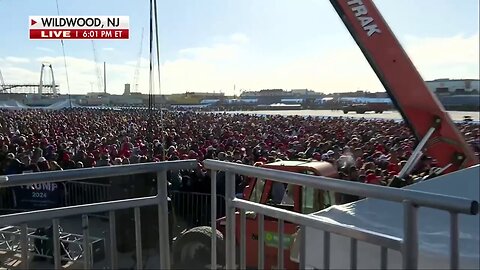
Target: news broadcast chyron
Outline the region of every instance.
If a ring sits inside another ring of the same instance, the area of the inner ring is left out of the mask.
[[[129,16],[29,16],[29,37],[36,40],[41,39],[55,40],[68,39],[85,39],[89,40],[94,39],[129,39]]]

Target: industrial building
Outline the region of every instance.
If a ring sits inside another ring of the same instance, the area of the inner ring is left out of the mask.
[[[155,95],[155,104],[162,104],[168,106],[193,106],[206,107],[210,106],[231,107],[238,107],[244,109],[275,104],[285,106],[299,106],[310,109],[325,108],[332,103],[356,102],[365,103],[392,103],[386,92],[376,92],[360,91],[336,93],[327,95],[323,93],[307,89],[294,89],[290,90],[276,89],[264,89],[259,91],[243,91],[239,97],[229,97],[222,93],[209,93],[189,92],[167,95]],[[13,100],[29,106],[48,106],[70,98],[79,105],[88,106],[98,106],[102,105],[115,106],[145,106],[149,100],[148,95],[136,91],[132,92],[130,83],[125,84],[123,95],[113,95],[106,92],[92,92],[84,94],[60,95],[56,90],[60,87],[52,82],[52,85],[40,83],[37,87],[39,91],[28,92],[16,91],[16,88],[8,89],[8,85],[4,85],[4,91],[0,91],[0,100],[4,101]],[[427,87],[436,95],[447,110],[469,110],[478,111],[480,107],[480,81],[476,79],[437,79],[430,81],[426,81]],[[13,85],[17,88],[25,85]]]
[[[438,79],[430,81],[425,81],[429,89],[438,95],[478,95],[480,90],[480,80],[476,79]]]

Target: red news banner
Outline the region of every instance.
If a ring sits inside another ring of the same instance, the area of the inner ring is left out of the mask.
[[[48,39],[52,40],[69,39],[129,39],[129,16],[29,16],[29,29],[30,39]]]

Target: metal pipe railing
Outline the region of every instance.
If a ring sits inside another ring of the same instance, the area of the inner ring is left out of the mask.
[[[144,163],[102,167],[89,168],[73,169],[61,171],[54,171],[34,173],[9,175],[0,177],[0,188],[24,185],[31,185],[37,183],[47,183],[65,181],[70,181],[91,179],[109,177],[140,174],[145,173],[151,173],[160,171],[190,169],[197,167],[197,160],[180,160],[178,161],[154,162]]]
[[[168,198],[167,191],[168,184],[167,177],[167,170],[162,170],[157,173],[157,183],[158,195],[157,199],[158,209],[159,240],[160,258],[160,269],[170,269],[170,257],[169,232],[168,211],[168,207],[167,202]],[[195,166],[197,165],[195,162]]]
[[[313,176],[283,171],[254,167],[233,163],[211,160],[206,160],[205,164],[207,168],[217,171],[223,171],[227,172],[226,183],[227,228],[225,237],[227,241],[226,253],[227,257],[227,268],[234,266],[235,254],[235,208],[240,209],[241,239],[240,247],[245,248],[242,240],[245,236],[244,227],[245,211],[254,211],[258,216],[258,240],[259,247],[258,268],[263,270],[265,253],[264,246],[264,215],[278,219],[279,241],[277,259],[277,267],[283,267],[283,222],[288,221],[301,226],[301,252],[299,262],[301,266],[305,267],[305,234],[304,230],[307,226],[324,231],[323,269],[330,269],[330,233],[351,237],[350,264],[352,269],[357,269],[358,240],[380,246],[380,268],[385,270],[388,266],[388,249],[400,251],[402,255],[404,269],[416,269],[418,265],[418,207],[422,206],[449,211],[451,215],[450,229],[451,233],[450,265],[453,269],[458,268],[458,259],[459,255],[458,244],[458,213],[473,215],[478,214],[478,202],[470,199],[418,191],[362,184],[318,176]],[[241,199],[234,198],[232,189],[235,182],[235,174],[266,179],[302,186],[308,186],[313,188],[369,197],[403,203],[404,213],[404,226],[403,239],[383,234],[339,224],[333,224],[318,217],[298,213]],[[242,269],[245,265],[245,256],[241,249],[240,254],[240,265]],[[217,184],[213,180],[212,185]]]
[[[327,269],[326,270],[330,269],[330,232],[326,230],[324,231],[323,232],[323,269]]]
[[[226,201],[225,199],[226,207],[226,269],[236,269],[235,260],[236,256],[235,247],[236,242],[235,239],[235,227],[236,219],[235,208],[236,206],[234,202],[235,196],[235,174],[231,172],[226,173],[225,193]]]
[[[104,212],[115,210],[127,209],[135,207],[141,207],[145,206],[156,205],[158,202],[157,196],[153,196],[149,197],[137,198],[131,199],[127,199],[105,202],[74,206],[55,208],[53,209],[39,210],[10,214],[0,216],[0,225],[7,224],[15,224],[27,222],[52,219],[84,214]]]
[[[357,261],[358,253],[357,249],[358,247],[357,243],[357,239],[351,238],[350,239],[350,269],[352,270],[356,270],[357,268]]]
[[[404,236],[402,248],[403,262],[403,269],[418,269],[418,211],[418,207],[411,202],[407,200],[403,201],[404,217]]]
[[[300,243],[299,252],[299,269],[305,269],[306,267],[306,254],[305,256],[306,251],[304,243],[306,242],[306,226],[302,225],[300,227],[299,234],[300,232],[299,239]]]
[[[53,219],[52,222],[52,228],[53,232],[52,233],[53,249],[54,253],[54,263],[55,269],[61,269],[61,257],[60,244],[61,246],[60,240],[59,223],[59,219]]]
[[[212,160],[205,160],[205,166],[210,169],[221,170],[247,176],[269,179],[289,184],[309,186],[317,189],[326,190],[354,195],[375,198],[389,201],[402,202],[406,199],[416,205],[460,213],[474,215],[478,213],[478,202],[470,199],[437,194],[412,190],[387,187],[375,185],[370,185],[320,176],[316,176],[276,170],[220,161]]]
[[[380,269],[382,270],[386,270],[388,267],[388,249],[384,247],[380,247]]]
[[[280,219],[277,221],[278,233],[278,246],[277,253],[278,251],[277,260],[277,268],[280,269],[284,269],[284,221]]]
[[[334,224],[324,221],[320,218],[315,216],[303,214],[282,209],[271,206],[261,204],[240,199],[234,199],[233,202],[234,207],[238,208],[247,209],[251,211],[278,219],[284,220],[293,223],[302,225],[320,230],[325,231],[352,238],[358,239],[362,239],[362,241],[373,244],[377,244],[383,246],[399,251],[401,250],[401,239],[396,237],[357,228],[341,224]],[[228,233],[227,235],[227,241],[228,239]]]
[[[217,230],[216,226],[217,210],[217,199],[216,180],[217,172],[214,170],[212,170],[211,173],[211,219],[212,235],[215,235]],[[216,254],[217,246],[217,241],[216,237],[212,237],[211,240],[211,269],[213,270],[217,270],[217,252]]]
[[[110,243],[110,257],[111,262],[110,263],[111,269],[118,269],[118,260],[117,251],[116,226],[116,222],[115,211],[109,211],[109,223]]]
[[[239,262],[241,270],[245,270],[246,268],[246,214],[245,210],[241,209],[240,212],[240,262]]]
[[[113,270],[118,266],[116,241],[115,220],[115,210],[134,208],[135,225],[137,268],[143,268],[141,234],[140,207],[154,205],[158,205],[159,221],[159,229],[160,265],[162,269],[170,269],[169,225],[168,218],[167,193],[167,170],[194,169],[197,165],[196,160],[184,160],[182,161],[156,162],[117,166],[80,169],[4,176],[0,176],[0,188],[34,184],[81,180],[148,173],[157,173],[157,196],[153,196],[104,202],[99,202],[80,205],[17,213],[0,216],[0,224],[22,224],[22,232],[21,236],[23,268],[29,268],[28,253],[28,247],[27,222],[49,219],[53,219],[53,228],[54,258],[55,268],[60,268],[61,258],[59,235],[59,218],[78,215],[82,215],[83,249],[84,268],[89,270],[92,266],[92,257],[89,240],[89,224],[87,214],[103,212],[109,212],[111,266]],[[98,197],[102,195],[92,189],[88,194],[81,194],[91,200],[89,196]]]
[[[135,206],[134,210],[134,214],[135,232],[135,238],[136,242],[135,249],[136,265],[137,269],[143,269],[143,259],[142,244],[141,223],[141,215],[140,208]]]
[[[382,268],[388,265],[388,248],[402,252],[404,267],[418,267],[418,207],[425,206],[449,211],[451,215],[450,229],[451,233],[450,267],[458,268],[459,251],[458,242],[458,213],[478,214],[478,202],[472,200],[424,192],[363,184],[317,176],[313,176],[211,160],[205,160],[205,166],[212,170],[211,195],[211,224],[213,231],[211,245],[211,268],[217,268],[217,240],[215,236],[217,209],[216,171],[226,171],[225,196],[226,218],[226,268],[246,268],[246,211],[254,211],[258,216],[258,268],[263,269],[265,265],[265,222],[264,217],[269,216],[278,219],[278,241],[279,247],[277,261],[278,267],[284,267],[284,221],[299,224],[301,228],[299,237],[301,241],[299,265],[305,268],[305,228],[309,227],[324,231],[324,266],[327,270],[330,266],[330,233],[351,237],[350,264],[352,268],[357,268],[357,240],[381,246],[380,263]],[[0,178],[0,187],[7,187],[40,183],[79,180],[144,173],[157,172],[157,196],[112,201],[26,212],[0,216],[0,224],[24,224],[25,228],[27,222],[49,219],[53,219],[54,236],[58,235],[58,218],[77,215],[82,215],[85,269],[92,267],[92,256],[89,243],[88,214],[102,212],[109,212],[110,222],[111,250],[111,265],[114,269],[118,264],[117,260],[115,234],[115,210],[135,208],[135,231],[137,247],[137,267],[143,267],[141,244],[140,217],[140,207],[154,205],[158,205],[159,229],[160,269],[170,269],[170,255],[168,219],[167,194],[167,171],[196,168],[196,160],[151,163],[71,170],[8,176]],[[235,174],[250,176],[314,188],[399,202],[404,203],[404,239],[340,224],[333,224],[319,217],[294,212],[241,199],[235,198]],[[237,208],[241,209],[240,220],[241,237],[240,242],[240,262],[236,262],[236,250],[235,231],[237,218],[236,213]],[[54,244],[55,265],[58,266],[60,258],[60,248]],[[28,255],[26,247],[22,252],[23,267],[28,268]],[[22,248],[28,246],[28,239],[25,235],[22,239]],[[190,203],[200,203],[198,197]]]
[[[22,224],[21,236],[22,254],[22,267],[28,269],[29,265],[28,255],[28,232],[26,223],[39,220],[52,219],[53,255],[55,268],[61,268],[61,245],[59,237],[59,218],[78,215],[82,215],[82,221],[83,241],[82,245],[84,265],[83,269],[90,269],[93,263],[90,242],[89,222],[87,214],[103,212],[109,212],[111,267],[116,268],[118,264],[116,241],[116,231],[115,210],[134,208],[137,268],[143,268],[141,232],[141,222],[140,207],[154,205],[158,206],[159,221],[160,265],[162,269],[170,269],[169,225],[168,220],[167,192],[167,170],[194,169],[197,165],[197,160],[184,160],[182,161],[156,162],[117,166],[80,169],[4,176],[0,176],[0,188],[18,186],[50,183],[66,181],[73,183],[72,181],[148,173],[157,173],[157,196],[153,196],[104,202],[99,202],[93,198],[106,197],[105,190],[98,190],[87,185],[87,190],[78,195],[95,203],[10,214],[0,216],[0,224]]]
[[[88,216],[84,213],[82,216],[82,221],[83,239],[83,243],[84,257],[83,255],[84,261],[84,269],[86,270],[90,269],[92,265],[91,254],[90,243],[89,222]]]
[[[459,233],[458,214],[456,213],[450,212],[450,269],[459,269]]]
[[[265,256],[265,239],[264,232],[265,228],[264,219],[264,215],[260,213],[256,213],[258,214],[258,244],[259,248],[258,261],[258,269],[263,269],[265,268],[265,264],[264,260]]]
[[[29,269],[29,260],[28,255],[29,251],[28,234],[28,228],[26,223],[23,223],[21,226],[21,248],[22,264],[22,268]]]

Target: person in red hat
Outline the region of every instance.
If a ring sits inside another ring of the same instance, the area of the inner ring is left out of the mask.
[[[382,184],[380,182],[380,178],[376,175],[374,171],[370,170],[366,172],[366,176],[365,183],[378,185]]]

